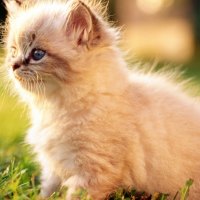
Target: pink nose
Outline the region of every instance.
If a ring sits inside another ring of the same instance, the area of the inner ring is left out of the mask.
[[[15,63],[12,67],[13,71],[14,71],[19,68],[20,68],[20,64],[19,63]]]

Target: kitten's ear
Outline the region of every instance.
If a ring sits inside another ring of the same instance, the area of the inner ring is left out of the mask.
[[[23,0],[4,0],[4,2],[6,6],[6,8],[8,12],[9,16],[13,16],[19,11],[21,6],[22,6],[23,2]]]
[[[66,33],[69,40],[75,41],[77,46],[84,45],[89,44],[87,43],[94,44],[95,42],[99,38],[100,33],[98,33],[99,28],[98,27],[98,22],[96,18],[90,10],[85,4],[80,1],[79,1],[75,7],[72,10],[69,15],[67,19],[66,26]]]

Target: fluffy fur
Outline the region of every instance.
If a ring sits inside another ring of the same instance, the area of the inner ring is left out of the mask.
[[[121,53],[116,45],[118,34],[101,16],[101,9],[93,8],[94,4],[84,1],[72,0],[67,2],[50,0],[36,1],[29,1],[8,1],[6,5],[9,12],[8,20],[7,52],[6,64],[19,93],[30,107],[32,119],[32,125],[28,133],[27,140],[33,147],[38,156],[42,169],[42,182],[41,195],[46,198],[62,185],[69,187],[67,199],[71,199],[74,191],[79,188],[85,188],[93,199],[101,200],[117,188],[133,186],[139,190],[144,190],[151,193],[157,191],[174,194],[179,187],[183,185],[188,178],[194,179],[194,185],[191,192],[190,200],[198,200],[200,195],[200,104],[184,93],[177,85],[173,84],[165,77],[157,75],[145,74],[128,70]],[[46,54],[42,60],[34,61],[30,55],[33,48],[39,48],[45,50]],[[25,62],[28,57],[30,62]]]

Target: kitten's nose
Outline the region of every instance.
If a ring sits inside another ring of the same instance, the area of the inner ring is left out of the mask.
[[[19,63],[15,63],[12,67],[13,71],[14,71],[19,68],[20,68],[20,64]]]

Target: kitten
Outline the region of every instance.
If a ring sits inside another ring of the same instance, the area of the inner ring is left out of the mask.
[[[98,4],[94,2],[73,0],[67,1],[63,0],[21,1],[5,1],[9,15],[8,19],[7,54],[6,64],[19,93],[31,108],[32,126],[29,130],[27,140],[33,147],[38,156],[42,169],[42,184],[41,193],[42,197],[48,197],[61,186],[67,186],[69,190],[66,198],[72,200],[74,191],[79,188],[85,188],[93,199],[98,200],[104,199],[117,188],[133,186],[139,190],[143,190],[152,193],[156,191],[166,193],[175,194],[178,188],[182,186],[188,178],[194,179],[195,183],[192,189],[190,199],[195,200],[200,198],[200,103],[189,97],[176,85],[169,80],[168,76],[154,75],[128,70],[127,66],[117,45],[118,32],[108,24],[104,18]]]

